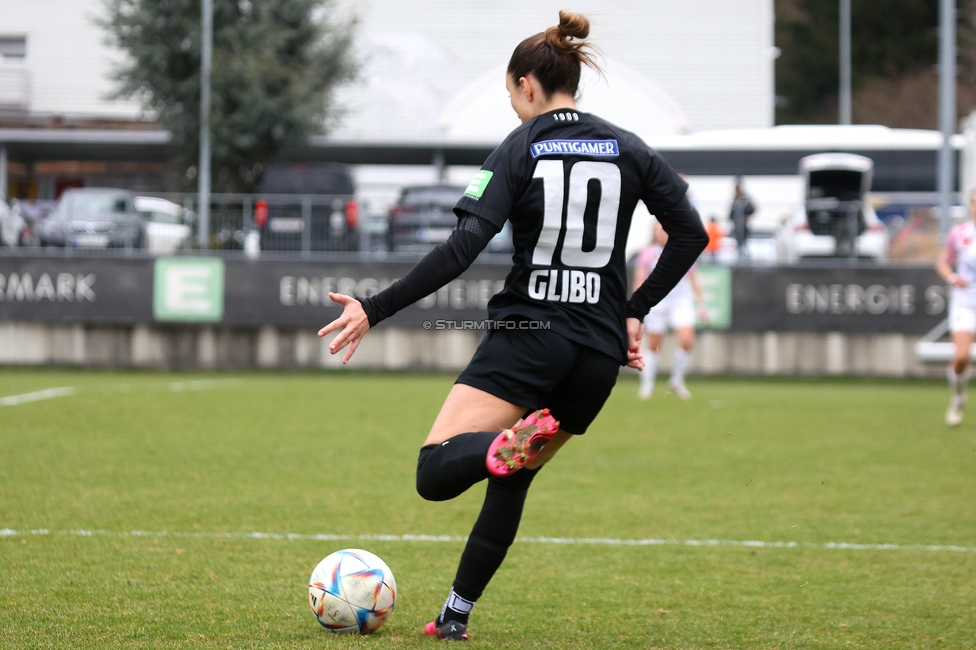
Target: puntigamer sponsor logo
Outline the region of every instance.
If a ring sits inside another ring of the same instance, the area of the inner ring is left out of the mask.
[[[610,140],[549,140],[534,143],[530,145],[531,154],[535,158],[545,155],[568,154],[574,154],[607,157],[614,157],[619,156],[619,144],[614,138]]]
[[[51,273],[42,273],[38,276],[27,273],[11,273],[8,275],[0,274],[0,302],[40,302],[46,300],[52,302],[95,302],[96,296],[93,286],[97,277],[93,274]]]

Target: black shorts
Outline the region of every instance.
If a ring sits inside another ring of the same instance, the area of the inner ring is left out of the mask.
[[[493,329],[488,332],[470,362],[455,382],[474,387],[531,411],[547,407],[560,424],[560,428],[569,433],[582,435],[598,414],[614,387],[620,368],[619,361],[604,353],[572,341],[551,330],[521,330]]]

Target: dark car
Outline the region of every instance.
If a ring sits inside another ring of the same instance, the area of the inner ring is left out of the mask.
[[[447,240],[457,223],[457,218],[453,209],[465,190],[465,186],[435,185],[433,186],[413,186],[404,188],[397,202],[390,210],[387,235],[388,239],[388,249],[392,252],[426,252],[437,244]]]
[[[389,252],[427,252],[439,243],[446,241],[457,224],[457,216],[452,210],[465,191],[466,186],[435,185],[431,186],[413,186],[404,188],[397,202],[390,210],[387,235]],[[491,241],[485,250],[488,254],[508,254],[514,251],[508,223]]]
[[[287,164],[273,165],[264,172],[255,212],[255,222],[261,234],[261,249],[266,250],[289,251],[354,251],[359,249],[358,222],[358,205],[355,199],[355,185],[349,166],[337,163],[314,163],[310,164]]]
[[[59,199],[55,208],[49,217],[39,222],[35,231],[36,241],[42,246],[53,246],[98,249],[111,248],[138,248],[144,245],[144,221],[134,206],[134,195],[126,190],[103,188],[77,188],[67,190]]]

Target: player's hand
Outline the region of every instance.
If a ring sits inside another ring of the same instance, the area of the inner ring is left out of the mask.
[[[335,355],[348,345],[349,348],[342,360],[343,365],[347,363],[354,353],[363,337],[370,327],[368,318],[359,301],[351,296],[329,292],[328,296],[333,301],[343,306],[343,311],[341,315],[319,331],[317,336],[322,337],[341,328],[342,330],[333,340],[329,346],[330,353]]]
[[[957,274],[952,284],[956,287],[961,288],[968,288],[968,282],[962,277]]]
[[[644,360],[641,348],[641,343],[643,336],[643,324],[638,318],[627,318],[626,322],[628,339],[627,366],[640,370],[644,369]]]
[[[699,302],[697,305],[698,321],[705,325],[710,324],[710,315],[708,311],[707,307],[703,302]]]

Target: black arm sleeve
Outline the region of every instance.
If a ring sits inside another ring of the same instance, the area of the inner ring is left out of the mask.
[[[403,277],[384,290],[372,297],[361,299],[361,303],[371,327],[402,309],[429,295],[456,278],[470,266],[500,229],[493,224],[479,217],[465,213],[460,217],[456,228],[445,242],[435,247]]]
[[[642,320],[654,305],[664,298],[684,276],[698,258],[708,242],[708,237],[697,212],[685,196],[661,215],[656,215],[660,223],[669,236],[658,262],[650,275],[634,293],[627,304],[626,316]]]

